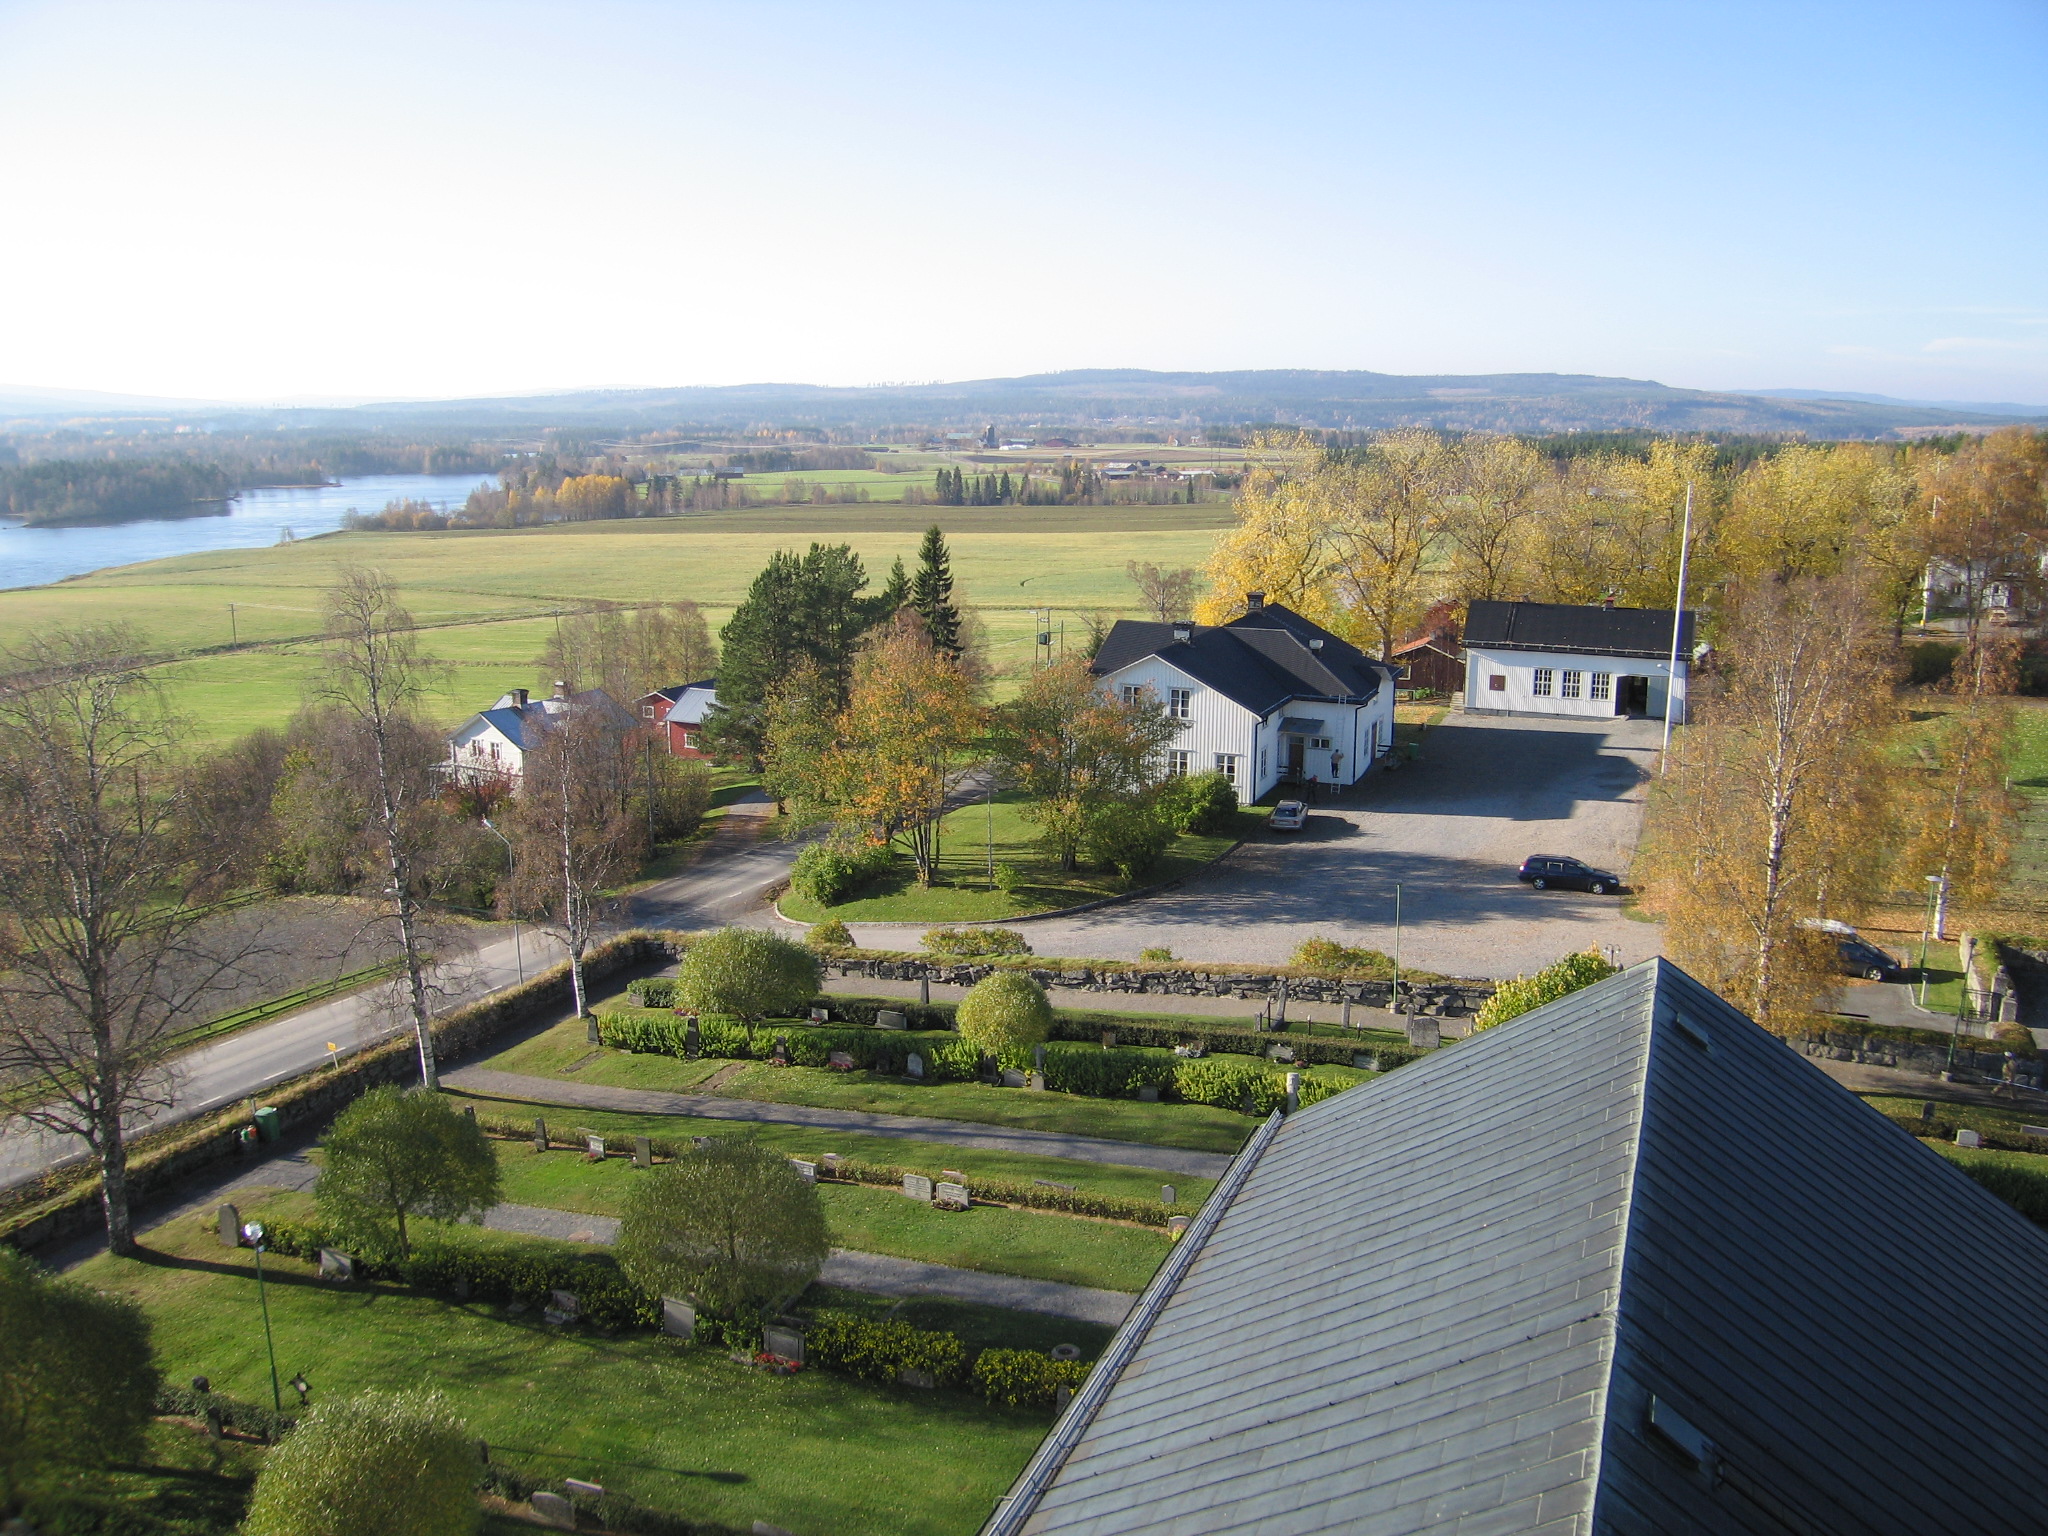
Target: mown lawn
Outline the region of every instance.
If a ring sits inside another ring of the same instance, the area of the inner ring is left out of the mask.
[[[1096,1360],[1116,1331],[1112,1327],[936,1297],[894,1298],[814,1284],[791,1309],[798,1315],[810,1315],[824,1309],[850,1311],[874,1320],[901,1321],[920,1328],[953,1332],[972,1350],[994,1348],[1048,1350],[1063,1343],[1078,1347],[1084,1360]]]
[[[236,1439],[210,1440],[196,1424],[161,1419],[148,1426],[145,1453],[138,1464],[98,1470],[60,1493],[31,1500],[22,1515],[37,1530],[59,1536],[88,1532],[108,1536],[218,1536],[239,1527],[264,1453],[261,1445]]]
[[[1085,865],[1077,871],[1065,871],[1038,846],[1038,828],[1026,817],[1027,798],[1006,792],[988,803],[965,806],[943,819],[938,875],[930,887],[919,887],[908,859],[900,856],[890,872],[852,894],[850,899],[828,906],[790,891],[779,900],[778,907],[787,918],[808,923],[822,920],[951,923],[987,922],[1071,906],[1118,894],[1128,888],[1109,871]],[[1178,837],[1143,886],[1181,878],[1214,861],[1241,839],[1258,829],[1267,811],[1253,808],[1239,813],[1239,825],[1219,835]],[[1009,893],[990,886],[990,853],[997,865],[1010,864],[1020,879]]]
[[[748,1141],[783,1155],[816,1161],[826,1153],[938,1175],[945,1168],[957,1169],[974,1177],[1064,1183],[1092,1193],[1148,1200],[1157,1199],[1162,1184],[1173,1183],[1183,1203],[1200,1203],[1213,1188],[1214,1180],[1135,1167],[945,1145],[929,1141],[843,1133],[799,1126],[757,1124],[695,1117],[623,1114],[456,1094],[457,1104],[474,1104],[480,1114],[525,1119],[538,1113],[554,1131],[586,1129],[607,1138],[610,1147],[630,1152],[634,1135],[677,1140],[703,1134]],[[530,1149],[530,1142],[513,1142],[506,1147]]]
[[[825,1182],[818,1186],[834,1246],[963,1268],[1122,1291],[1140,1291],[1171,1245],[1164,1231],[1035,1211],[978,1205],[965,1212],[948,1212],[885,1188]],[[611,1216],[623,1215],[632,1182],[648,1176],[623,1157],[592,1164],[570,1150],[538,1154],[515,1143],[499,1142],[503,1198],[514,1203]]]
[[[318,1399],[368,1388],[432,1387],[447,1393],[497,1461],[549,1480],[570,1476],[594,1479],[650,1505],[747,1530],[758,1519],[801,1532],[970,1536],[1049,1427],[1046,1415],[999,1410],[966,1395],[873,1387],[817,1370],[779,1379],[730,1362],[722,1353],[637,1333],[607,1339],[582,1330],[558,1333],[535,1318],[371,1284],[345,1291],[319,1285],[300,1261],[277,1260],[265,1266],[280,1374],[304,1371]],[[133,1296],[150,1315],[161,1368],[172,1381],[206,1373],[217,1390],[247,1401],[269,1401],[269,1376],[251,1254],[221,1248],[196,1217],[148,1233],[140,1259],[95,1258],[77,1272],[91,1284]],[[247,1200],[246,1213],[259,1219],[304,1210],[302,1196]]]

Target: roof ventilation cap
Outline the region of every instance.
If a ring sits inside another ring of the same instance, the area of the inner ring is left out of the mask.
[[[1324,640],[1320,637],[1311,637],[1307,643],[1309,649],[1313,651],[1320,651],[1324,645]]]
[[[1192,637],[1192,623],[1182,621],[1174,623],[1172,633],[1175,643],[1188,643]]]

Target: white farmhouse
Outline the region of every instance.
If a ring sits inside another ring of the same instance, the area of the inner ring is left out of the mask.
[[[559,686],[553,697],[535,701],[524,688],[507,691],[493,706],[476,714],[446,737],[449,757],[442,771],[452,778],[473,783],[502,779],[516,786],[523,774],[525,758],[553,722],[575,709],[595,709],[603,712],[621,731],[634,728],[633,718],[601,687],[570,695]]]
[[[1695,614],[1689,609],[1679,617],[1674,670],[1674,611],[1525,602],[1474,601],[1470,604],[1463,637],[1466,659],[1464,710],[1469,713],[1604,718],[1639,716],[1684,720],[1689,659],[1692,653]]]
[[[1245,802],[1255,801],[1285,781],[1346,785],[1355,782],[1393,743],[1395,668],[1369,657],[1353,645],[1283,606],[1265,604],[1263,594],[1251,593],[1244,614],[1222,626],[1123,620],[1114,625],[1092,663],[1104,689],[1130,699],[1149,689],[1166,705],[1169,716],[1184,723],[1181,735],[1167,753],[1166,772],[1175,776],[1216,771],[1228,778]]]

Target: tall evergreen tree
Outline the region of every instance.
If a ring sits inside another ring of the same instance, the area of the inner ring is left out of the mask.
[[[895,559],[885,585],[875,596],[867,600],[870,605],[871,623],[884,624],[911,601],[911,584],[901,556]]]
[[[706,727],[720,756],[759,764],[767,701],[777,685],[803,663],[814,664],[824,681],[835,711],[845,706],[857,640],[878,619],[876,599],[860,597],[868,581],[860,561],[848,545],[824,546],[814,543],[803,557],[789,551],[775,552],[721,632],[722,654],[718,680],[718,704]]]
[[[952,600],[953,580],[950,569],[950,556],[940,527],[934,524],[926,531],[919,552],[919,568],[911,583],[910,604],[923,622],[935,648],[948,655],[960,654],[960,616]]]

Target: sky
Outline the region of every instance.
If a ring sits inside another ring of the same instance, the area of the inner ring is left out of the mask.
[[[228,400],[454,397],[590,387],[971,379],[1078,367],[1596,373],[1709,389],[1805,387],[1932,399],[2048,403],[2048,0],[1815,3],[1390,0],[1341,4],[684,3],[0,1],[0,383]]]

